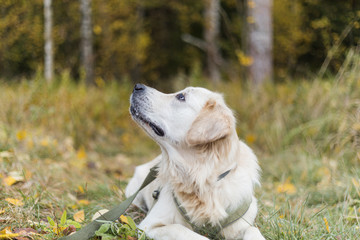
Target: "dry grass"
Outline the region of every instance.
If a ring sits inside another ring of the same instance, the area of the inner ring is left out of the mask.
[[[9,226],[13,228],[32,227],[43,232],[39,239],[50,239],[58,237],[56,233],[44,232],[44,227],[30,223],[45,221],[48,216],[59,221],[63,211],[67,210],[69,218],[81,209],[85,210],[85,222],[89,222],[93,213],[102,208],[108,208],[122,199],[124,187],[134,165],[148,160],[160,153],[157,146],[132,122],[128,113],[128,99],[131,92],[131,84],[125,83],[121,84],[111,83],[101,88],[86,89],[82,84],[73,84],[65,73],[51,86],[44,85],[41,77],[15,84],[1,83],[0,110],[0,171],[1,183],[0,201],[0,229]],[[238,119],[238,134],[257,152],[262,170],[262,189],[257,189],[260,205],[260,209],[257,224],[267,239],[357,239],[359,234],[360,196],[360,72],[357,66],[349,64],[340,76],[315,81],[298,81],[266,86],[256,90],[240,83],[232,82],[215,87],[219,91],[224,92],[227,102],[234,110]],[[5,179],[16,174],[24,178],[12,185],[6,184]],[[193,85],[200,85],[216,89],[195,77],[190,77],[189,82]],[[5,198],[14,198],[22,201],[24,206],[15,206],[7,202]],[[354,63],[360,61],[354,57]]]

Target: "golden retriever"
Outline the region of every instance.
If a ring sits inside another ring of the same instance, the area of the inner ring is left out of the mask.
[[[189,87],[179,92],[171,94],[165,94],[154,89],[141,84],[136,84],[130,99],[131,104],[130,111],[132,117],[161,148],[162,154],[147,164],[136,167],[135,172],[125,191],[127,196],[132,195],[140,186],[152,166],[158,165],[158,178],[139,193],[133,204],[148,212],[144,220],[140,223],[139,228],[144,230],[146,235],[157,240],[170,239],[199,240],[208,238],[193,231],[197,227],[206,226],[220,229],[219,233],[226,239],[260,240],[264,239],[259,230],[253,225],[257,212],[257,201],[254,195],[254,188],[259,182],[259,168],[256,157],[250,148],[238,138],[235,127],[236,122],[233,113],[226,105],[221,94],[215,93],[203,88]],[[221,223],[232,211],[247,203],[245,212],[225,227],[221,227]]]

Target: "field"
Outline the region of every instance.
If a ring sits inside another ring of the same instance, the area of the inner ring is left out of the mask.
[[[123,191],[135,165],[150,160],[161,152],[159,148],[132,122],[128,110],[132,84],[110,82],[95,88],[87,88],[81,83],[74,83],[65,72],[52,85],[46,85],[41,77],[15,83],[0,82],[0,227],[1,235],[15,236],[16,229],[32,228],[38,233],[31,236],[35,239],[55,239],[63,234],[65,228],[75,221],[82,226],[89,222],[97,210],[111,207],[124,198]],[[190,76],[186,83],[178,82],[178,90],[187,85],[203,86],[223,93],[229,106],[235,111],[238,120],[237,127],[239,137],[249,144],[258,156],[262,171],[262,187],[256,189],[260,209],[256,224],[267,239],[357,239],[360,234],[360,71],[356,66],[339,75],[321,79],[291,81],[261,87],[256,89],[240,82],[228,82],[215,87],[207,83],[200,77]],[[132,210],[129,214],[137,222],[143,215]],[[64,210],[69,221],[65,224],[60,225]]]

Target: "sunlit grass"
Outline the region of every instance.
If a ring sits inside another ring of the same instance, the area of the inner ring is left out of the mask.
[[[0,226],[16,228],[31,227],[41,231],[40,222],[49,217],[59,220],[65,209],[70,220],[79,210],[85,210],[85,222],[89,222],[96,211],[103,208],[109,208],[123,199],[123,190],[134,165],[151,159],[159,153],[159,149],[131,120],[128,110],[132,84],[110,82],[101,87],[89,89],[82,85],[73,83],[65,73],[53,84],[48,87],[40,77],[14,84],[1,83],[0,107]],[[205,83],[197,76],[189,76],[190,85],[201,85],[223,93],[229,105],[234,111],[238,120],[237,127],[239,137],[248,143],[258,156],[262,171],[262,187],[257,190],[260,208],[257,224],[267,239],[357,239],[359,234],[360,198],[360,73],[348,68],[346,75],[313,81],[297,81],[265,86],[257,90],[240,82],[229,82],[215,87]],[[21,200],[24,205],[18,206],[8,202],[6,198]],[[49,233],[37,237],[41,239],[56,237],[56,233]],[[14,183],[10,177],[18,178]]]

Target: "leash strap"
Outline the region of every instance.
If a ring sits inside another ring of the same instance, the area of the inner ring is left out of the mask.
[[[188,224],[190,224],[194,231],[200,234],[205,233],[210,231],[207,231],[211,228],[215,230],[214,236],[218,236],[220,234],[221,230],[225,228],[233,223],[243,217],[248,210],[252,202],[252,198],[250,196],[249,198],[244,200],[235,210],[231,211],[228,212],[228,217],[220,222],[220,226],[212,226],[208,224],[206,224],[203,226],[198,226],[193,223],[190,218],[187,214],[186,210],[182,207],[175,195],[173,192],[173,197],[175,204],[177,207],[179,211]]]
[[[119,204],[84,227],[78,231],[71,235],[59,238],[59,240],[86,240],[94,236],[95,233],[100,227],[103,223],[96,220],[115,221],[124,213],[134,200],[137,195],[142,189],[148,185],[154,180],[156,179],[158,173],[157,166],[151,168],[149,173],[146,177],[140,188],[131,196],[124,201]]]

